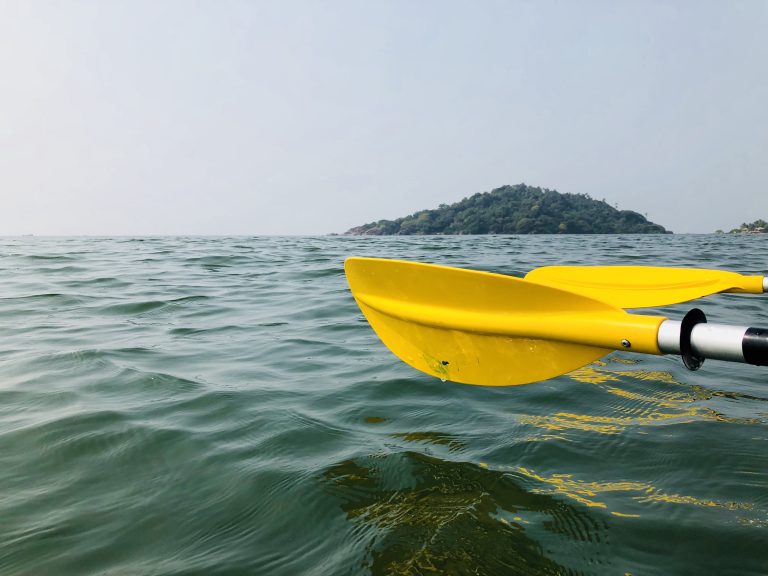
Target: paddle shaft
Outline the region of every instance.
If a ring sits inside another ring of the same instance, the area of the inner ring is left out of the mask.
[[[746,363],[761,366],[768,366],[768,329],[712,324],[701,322],[690,327],[689,336],[690,351],[695,357]],[[664,354],[682,354],[684,358],[685,338],[684,321],[665,320],[660,324],[657,337],[659,348]]]

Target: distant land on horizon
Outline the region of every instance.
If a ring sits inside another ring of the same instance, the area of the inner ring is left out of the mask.
[[[441,204],[437,209],[425,210],[394,220],[380,220],[349,229],[344,235],[399,235],[528,234],[672,234],[662,226],[649,221],[640,213],[611,206],[604,200],[594,200],[587,194],[561,193],[553,190],[518,184],[500,187],[489,192],[477,193],[451,205]]]

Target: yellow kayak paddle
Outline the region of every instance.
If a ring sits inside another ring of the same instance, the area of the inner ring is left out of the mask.
[[[596,298],[621,308],[638,308],[662,306],[694,300],[704,296],[722,292],[732,292],[758,294],[768,291],[768,279],[761,276],[746,276],[731,272],[718,270],[635,266],[547,266],[532,270],[525,276],[526,280],[557,287],[586,296]]]
[[[691,370],[697,368],[705,357],[768,365],[768,330],[706,324],[702,313],[690,314],[680,323],[662,317],[629,314],[613,304],[562,289],[504,275],[412,262],[370,258],[349,258],[344,265],[351,292],[366,318],[380,338],[395,355],[414,368],[444,380],[477,385],[516,385],[552,378],[588,364],[613,350],[623,350],[653,354],[680,353]]]

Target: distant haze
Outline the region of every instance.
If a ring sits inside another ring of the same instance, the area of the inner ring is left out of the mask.
[[[107,235],[182,234],[324,234],[384,218],[392,219],[507,184],[525,183],[572,193],[584,193],[639,213],[675,232],[710,232],[768,216],[768,1],[647,1],[641,2],[361,1],[127,0],[0,0],[0,234]]]

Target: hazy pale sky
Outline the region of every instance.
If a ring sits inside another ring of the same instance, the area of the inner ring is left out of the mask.
[[[768,1],[516,1],[82,0],[0,0],[0,234],[324,234],[382,218],[395,218],[506,184],[524,183],[592,196],[636,211],[678,233],[728,229],[768,215]]]

